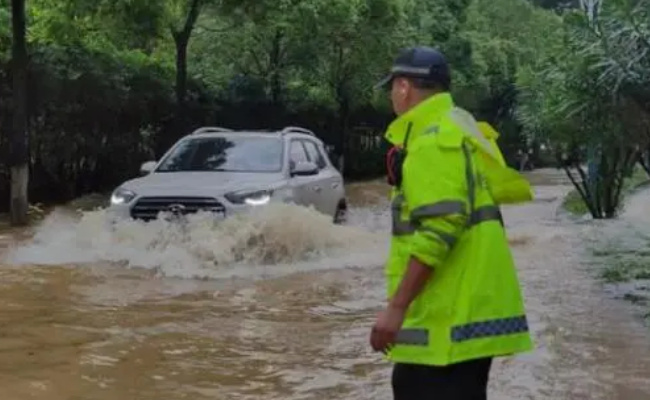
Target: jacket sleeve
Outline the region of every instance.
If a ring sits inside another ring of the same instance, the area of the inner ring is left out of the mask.
[[[469,211],[466,167],[462,148],[443,148],[438,146],[435,141],[428,141],[409,152],[403,169],[403,190],[410,214],[410,222],[416,229],[409,241],[410,254],[421,262],[431,267],[437,267],[441,265],[465,228]]]

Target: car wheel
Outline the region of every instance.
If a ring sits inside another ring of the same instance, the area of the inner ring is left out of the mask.
[[[347,220],[347,205],[345,201],[346,200],[341,200],[337,206],[337,208],[334,217],[334,223],[337,224],[344,224]]]

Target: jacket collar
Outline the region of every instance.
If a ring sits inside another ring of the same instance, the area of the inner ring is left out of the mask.
[[[420,134],[442,114],[451,110],[454,106],[453,98],[450,93],[445,92],[434,95],[420,103],[393,121],[388,128],[385,137],[391,144],[400,146],[404,145],[406,134],[410,127],[410,132],[408,140],[410,142]]]

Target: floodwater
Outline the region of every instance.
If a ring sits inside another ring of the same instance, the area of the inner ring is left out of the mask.
[[[387,252],[389,219],[385,185],[375,182],[349,186],[352,203],[349,226],[335,226],[309,210],[292,207],[277,207],[217,226],[199,217],[183,225],[125,223],[111,228],[104,223],[102,212],[87,213],[81,220],[63,212],[55,212],[33,231],[0,231],[0,347],[0,400],[46,400],[306,399],[390,400],[390,365],[370,350],[367,339],[371,324],[384,301],[382,264]],[[505,219],[517,261],[537,348],[534,352],[495,362],[490,385],[491,399],[531,399],[650,400],[650,337],[633,309],[624,302],[610,298],[593,276],[586,245],[608,232],[625,235],[620,224],[616,227],[570,222],[556,211],[568,188],[557,172],[539,171],[531,174],[539,198],[530,204],[504,208]],[[644,202],[638,201],[623,216],[630,222],[643,217]]]

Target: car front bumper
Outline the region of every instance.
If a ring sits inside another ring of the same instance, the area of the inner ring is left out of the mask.
[[[128,204],[113,204],[106,209],[107,218],[112,222],[117,222],[121,220],[141,220],[146,222],[157,219],[153,215],[149,215],[145,218],[138,216],[138,214],[133,212],[134,207],[137,203],[137,199]],[[221,209],[212,211],[215,216],[215,218],[220,220],[239,214],[247,212],[260,206],[240,205],[227,204],[224,202]],[[168,213],[172,215],[189,215],[195,212],[194,210],[187,212],[179,211],[175,212],[168,210],[162,210],[155,214],[159,216],[161,211],[163,213]]]

